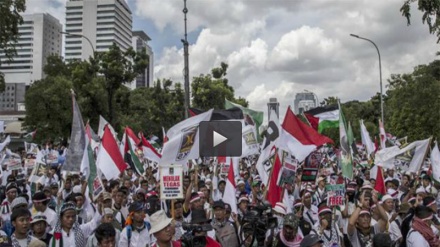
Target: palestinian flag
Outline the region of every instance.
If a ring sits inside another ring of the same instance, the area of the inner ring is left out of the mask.
[[[244,119],[243,111],[239,108],[238,107],[234,107],[226,110],[218,109],[214,110],[211,117],[211,121],[221,120],[240,119]],[[202,113],[206,111],[204,111],[196,108],[189,108],[189,112],[191,116],[191,117]]]
[[[318,107],[305,112],[304,113],[308,121],[312,127],[316,129],[321,134],[324,129],[331,128],[335,128],[339,127],[339,110],[338,105],[332,105],[330,106]]]
[[[132,169],[136,171],[139,175],[143,175],[144,171],[144,167],[137,154],[141,151],[136,147],[139,145],[140,141],[136,135],[134,133],[129,127],[126,127],[125,130],[126,138],[124,150],[124,161],[129,164]]]
[[[256,111],[242,106],[238,104],[232,102],[226,99],[225,100],[225,109],[238,108],[243,112],[243,116],[245,120],[246,125],[254,125],[256,128],[257,134],[257,138],[259,142],[261,141],[261,137],[259,131],[259,129],[262,124],[264,116],[264,112],[260,111]]]

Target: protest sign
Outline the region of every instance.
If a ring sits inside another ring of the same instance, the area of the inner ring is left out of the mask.
[[[173,166],[160,166],[160,197],[162,200],[167,199],[183,199],[183,186],[182,179],[183,169],[182,165],[175,165]]]
[[[334,185],[326,185],[326,191],[328,196],[327,205],[330,206],[334,206],[343,205],[345,200],[344,201],[345,193],[345,185],[343,184],[336,184]]]
[[[3,165],[5,165],[7,166],[7,170],[11,171],[14,170],[20,170],[22,167],[21,159],[19,158],[10,156],[10,157],[5,159]]]
[[[287,152],[283,151],[283,166],[281,169],[281,175],[279,178],[278,182],[278,186],[281,186],[285,184],[295,184],[296,172],[298,165],[298,160]]]
[[[99,176],[96,176],[94,180],[93,181],[93,198],[98,198],[99,195],[103,192],[104,188],[104,187],[101,180]]]
[[[316,181],[316,177],[317,177],[320,165],[321,162],[323,158],[323,154],[318,152],[313,152],[306,158],[304,162],[304,166],[301,179],[302,182],[312,182]]]

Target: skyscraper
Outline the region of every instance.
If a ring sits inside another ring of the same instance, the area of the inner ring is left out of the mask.
[[[305,111],[318,107],[319,102],[317,96],[312,92],[306,91],[299,93],[296,94],[294,102],[294,111],[296,114],[300,114]]]
[[[24,95],[25,87],[30,85],[35,81],[45,77],[43,70],[48,56],[54,54],[61,55],[62,47],[62,38],[60,33],[62,26],[58,19],[49,14],[38,13],[40,14],[23,15],[23,24],[19,26],[19,36],[16,48],[17,53],[11,62],[7,60],[4,53],[0,51],[1,66],[0,70],[5,76],[6,88],[5,92],[0,93],[0,111],[11,110],[17,110],[17,104],[24,102]]]
[[[66,60],[77,59],[87,59],[93,55],[93,49],[97,52],[107,51],[114,42],[124,51],[132,47],[132,14],[125,0],[69,0],[66,5],[66,27],[65,32],[67,32],[65,40],[65,56]],[[81,35],[87,37],[90,41],[90,43],[85,39]]]
[[[136,79],[135,83],[134,84],[135,88],[142,87],[149,87],[153,84],[154,62],[154,54],[152,49],[147,42],[151,40],[151,38],[143,31],[133,31],[132,44],[133,48],[136,52],[140,52],[144,47],[146,50],[146,52],[148,56],[149,62],[149,64],[144,73],[140,74]]]
[[[277,98],[270,98],[268,104],[267,102],[268,110],[268,121],[269,121],[275,116],[271,116],[271,110],[274,110],[276,114],[276,117],[279,118],[279,102],[277,102]]]

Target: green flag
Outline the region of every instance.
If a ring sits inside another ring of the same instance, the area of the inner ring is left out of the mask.
[[[340,118],[339,116],[340,147],[341,151],[340,149],[339,165],[342,171],[343,178],[344,177],[349,179],[353,179],[353,168],[352,161],[351,148],[350,141],[352,142],[354,138],[353,139],[353,134],[351,128],[349,128],[347,132],[345,119],[339,102],[338,101],[339,107],[339,112]]]
[[[95,191],[94,190],[93,186],[94,182],[95,177],[96,179],[97,173],[95,161],[94,154],[91,146],[91,142],[89,141],[87,141],[87,153],[89,165],[89,172],[88,181],[89,191],[91,192]]]
[[[246,122],[253,122],[256,127],[258,141],[262,141],[259,133],[259,129],[263,121],[264,113],[265,112],[260,111],[256,111],[242,106],[238,104],[232,102],[225,99],[225,109],[229,109],[235,107],[236,107],[240,108],[243,112],[244,118]]]

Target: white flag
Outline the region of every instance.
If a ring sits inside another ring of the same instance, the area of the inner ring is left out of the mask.
[[[368,156],[369,155],[375,151],[375,146],[370,137],[369,133],[364,124],[363,120],[360,120],[361,134],[362,144],[365,145],[367,152]]]
[[[386,168],[399,168],[405,171],[411,172],[418,173],[424,160],[425,155],[428,148],[429,148],[430,138],[427,139],[413,142],[406,146],[401,148],[394,146],[387,148],[381,150],[376,153],[375,158],[375,163]]]
[[[430,161],[431,159],[432,175],[434,180],[438,182],[440,182],[440,152],[438,146],[438,144],[437,141],[432,151],[431,152]]]
[[[0,121],[0,133],[4,133],[5,126],[4,125],[4,121]]]
[[[200,122],[205,121],[210,121],[213,110],[212,108],[211,110],[184,120],[170,128],[167,133],[168,141],[164,145],[162,153],[162,157],[159,164],[162,165],[181,164],[185,164],[190,159],[195,159],[199,158],[199,126]]]
[[[251,125],[243,125],[242,130],[242,153],[241,157],[247,157],[247,156],[259,153],[259,144],[257,140],[257,134],[255,126]]]
[[[112,126],[100,115],[99,120],[98,136],[101,138],[103,137],[105,127],[107,124],[111,132],[116,139],[117,135],[117,134]]]
[[[267,186],[269,180],[269,176],[270,170],[274,161],[276,146],[278,140],[280,136],[280,132],[281,130],[278,117],[277,119],[277,115],[273,109],[270,115],[275,117],[269,121],[265,136],[261,147],[261,153],[257,162],[256,166],[259,175],[263,184]]]
[[[0,151],[2,151],[11,141],[10,135],[8,135],[5,140],[1,143],[0,144]]]

